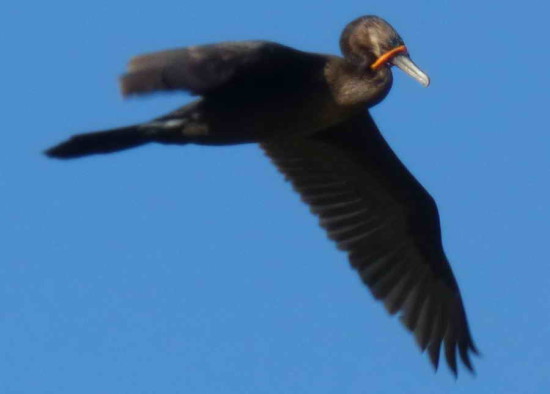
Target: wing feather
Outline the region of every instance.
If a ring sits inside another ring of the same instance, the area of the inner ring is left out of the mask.
[[[157,52],[134,57],[128,64],[128,72],[121,77],[120,84],[123,96],[147,94],[159,91],[185,90],[198,95],[205,95],[241,92],[267,85],[278,86],[301,78],[311,72],[311,67],[322,67],[327,60],[323,56],[304,52],[276,43],[265,41],[244,41],[240,42],[229,42],[189,47]]]
[[[464,366],[473,371],[469,354],[478,353],[471,336],[459,289],[442,247],[438,212],[434,200],[402,164],[384,140],[369,114],[365,113],[308,138],[288,138],[261,143],[263,149],[319,218],[320,224],[341,249],[348,252],[350,263],[376,298],[382,300],[390,313],[399,312],[405,327],[412,331],[421,350],[427,349],[434,368],[438,367],[440,349],[443,344],[447,362],[453,373],[457,373],[457,349]]]

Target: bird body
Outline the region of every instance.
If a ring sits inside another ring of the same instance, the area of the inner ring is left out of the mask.
[[[138,56],[130,61],[127,73],[121,77],[121,89],[124,97],[162,91],[184,90],[202,97],[166,115],[142,124],[111,130],[77,135],[47,151],[47,155],[58,158],[73,158],[91,154],[115,152],[147,143],[223,145],[257,142],[294,187],[340,249],[347,252],[351,264],[376,298],[382,300],[391,314],[399,312],[406,327],[413,332],[421,350],[428,350],[432,364],[437,368],[441,346],[453,374],[457,372],[456,356],[457,350],[466,368],[473,370],[468,354],[477,352],[470,333],[459,289],[442,247],[439,218],[435,201],[406,168],[387,144],[367,110],[385,98],[392,85],[391,65],[395,65],[427,87],[429,79],[410,59],[402,39],[388,23],[378,17],[364,16],[348,24],[341,37],[340,44],[344,57],[303,52],[280,44],[263,41],[230,42],[177,49]]]
[[[172,90],[183,87],[195,94],[203,94],[202,98],[166,115],[140,125],[133,129],[123,128],[126,134],[136,134],[128,141],[156,142],[174,144],[194,143],[212,145],[262,141],[273,138],[283,138],[287,136],[306,136],[342,121],[383,99],[390,90],[392,77],[387,69],[368,78],[363,68],[336,56],[307,53],[282,45],[265,41],[230,42],[156,53],[137,57],[130,62],[129,72],[121,78],[121,89],[125,96],[145,94],[159,90]],[[79,155],[83,134],[72,140],[74,152],[65,144],[65,152],[58,151],[57,157]],[[188,69],[179,66],[174,72],[170,72],[172,61],[179,65],[181,61],[196,62],[188,64]],[[237,62],[243,57],[251,57],[246,64]],[[164,63],[154,62],[158,57],[167,58]],[[93,134],[97,137],[101,135],[112,137],[113,134]],[[227,81],[220,77],[216,78],[221,73],[226,76]],[[207,54],[200,56],[196,53],[201,51]],[[180,74],[190,79],[182,80]],[[221,63],[219,68],[211,65]],[[248,116],[241,116],[244,110]]]

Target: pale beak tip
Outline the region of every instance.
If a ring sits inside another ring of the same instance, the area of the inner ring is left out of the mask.
[[[422,86],[426,88],[429,87],[429,86],[431,82],[429,77],[426,77],[423,81],[419,82],[423,85]]]

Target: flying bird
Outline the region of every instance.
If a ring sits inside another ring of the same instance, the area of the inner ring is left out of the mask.
[[[443,249],[438,211],[434,200],[402,163],[383,138],[368,110],[386,97],[392,85],[392,66],[396,66],[425,86],[429,85],[429,77],[414,64],[402,39],[387,22],[377,16],[363,16],[349,23],[342,32],[340,45],[343,57],[305,52],[273,42],[261,41],[228,42],[169,50],[138,56],[132,59],[120,81],[122,94],[126,97],[162,91],[187,91],[201,98],[164,116],[140,124],[109,130],[76,135],[45,152],[48,156],[63,159],[114,152],[149,143],[222,145],[257,142],[309,206],[338,248],[346,252],[352,266],[377,299],[382,301],[391,315],[398,312],[405,326],[412,332],[422,351],[427,350],[432,364],[437,369],[442,346],[450,370],[457,375],[457,352],[466,368],[473,372],[470,354],[478,353],[471,335],[459,288]]]

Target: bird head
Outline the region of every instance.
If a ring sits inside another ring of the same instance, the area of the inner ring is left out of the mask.
[[[391,25],[381,18],[371,15],[361,17],[348,24],[341,35],[340,44],[341,50],[345,58],[373,72],[387,71],[392,66],[396,66],[427,88],[430,82],[429,78],[411,59],[403,40]]]

